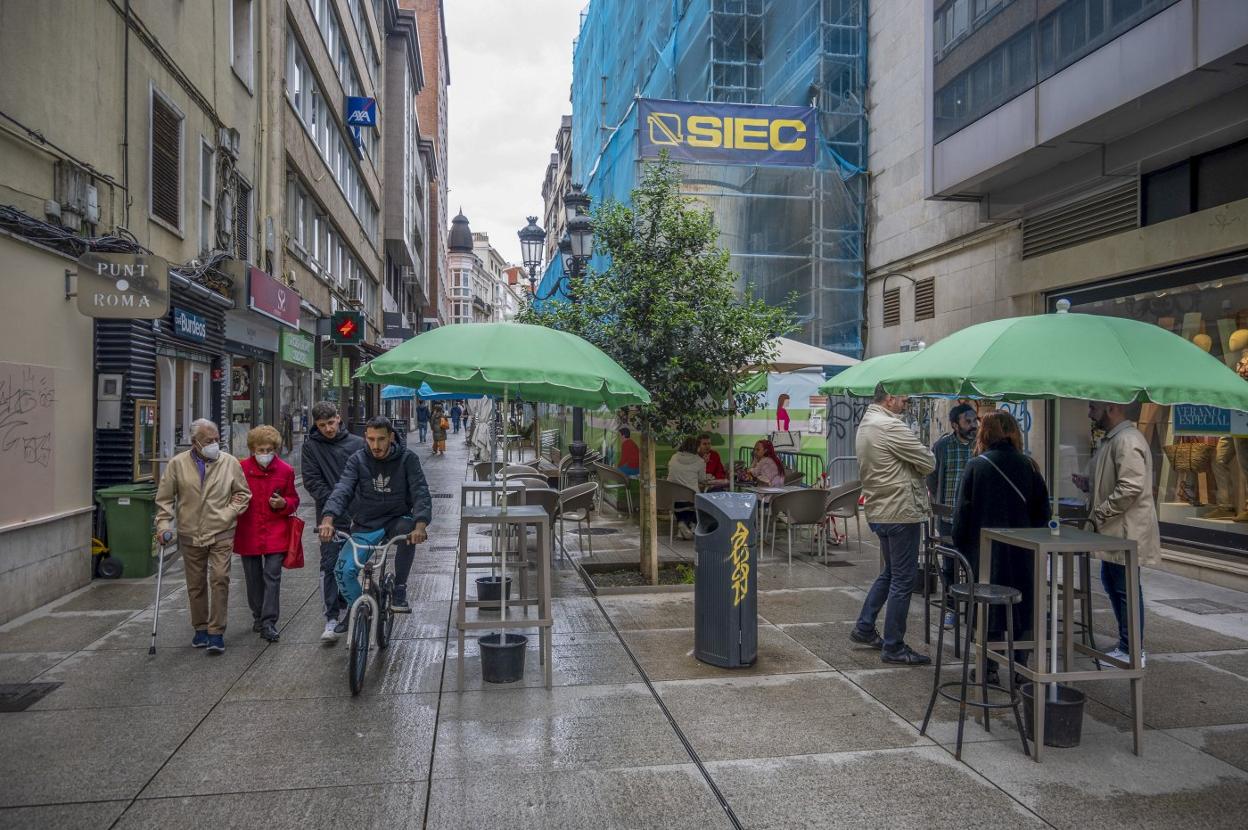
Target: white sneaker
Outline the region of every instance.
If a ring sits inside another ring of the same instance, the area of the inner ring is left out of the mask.
[[[325,627],[320,639],[324,643],[333,643],[338,641],[340,636],[335,630],[338,624],[336,621],[331,620],[326,622]]]
[[[1129,665],[1131,661],[1130,654],[1122,649],[1116,648],[1106,654],[1109,657],[1121,661]],[[1141,667],[1145,667],[1147,662],[1147,656],[1145,651],[1141,651]],[[1109,668],[1117,668],[1111,664],[1101,661],[1102,667]]]

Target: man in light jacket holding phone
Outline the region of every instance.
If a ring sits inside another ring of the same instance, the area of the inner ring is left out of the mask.
[[[156,494],[156,536],[159,544],[168,546],[174,539],[173,525],[176,517],[176,533],[184,564],[191,620],[195,632],[191,646],[206,649],[209,655],[224,653],[224,635],[227,618],[231,557],[236,526],[240,515],[247,509],[251,496],[240,461],[220,449],[218,428],[211,420],[199,419],[191,423],[191,449],[176,455],[169,462]]]

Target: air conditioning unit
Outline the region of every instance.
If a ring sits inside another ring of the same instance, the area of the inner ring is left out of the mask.
[[[98,197],[88,174],[79,167],[64,161],[57,161],[54,167],[54,197],[60,208],[59,218],[62,226],[74,232],[81,231],[84,217],[91,223],[98,222]]]
[[[363,303],[363,289],[362,280],[355,278],[348,279],[347,290],[348,299],[355,303]]]
[[[237,129],[225,127],[220,127],[218,131],[218,145],[221,150],[233,160],[237,160],[239,156],[241,144],[241,136]]]

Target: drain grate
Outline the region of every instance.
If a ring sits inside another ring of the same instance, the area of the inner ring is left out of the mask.
[[[437,493],[431,493],[431,498],[443,498],[448,499],[453,498],[453,493],[443,493],[439,492]]]
[[[60,686],[59,682],[46,683],[0,684],[0,712],[12,713],[24,711]]]
[[[1166,605],[1199,615],[1211,615],[1245,613],[1248,609],[1202,598],[1189,598],[1186,599],[1157,600],[1158,603]]]
[[[602,536],[616,534],[620,532],[618,528],[600,528],[597,527],[588,529],[588,533],[592,536]]]
[[[452,545],[450,546],[432,546],[430,549],[431,552],[454,552],[457,550],[457,546]]]

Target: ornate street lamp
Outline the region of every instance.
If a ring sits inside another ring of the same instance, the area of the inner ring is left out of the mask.
[[[531,293],[536,294],[536,275],[542,264],[543,258],[543,251],[546,234],[537,224],[537,216],[529,216],[527,225],[518,232],[521,245],[523,264],[528,271]]]

